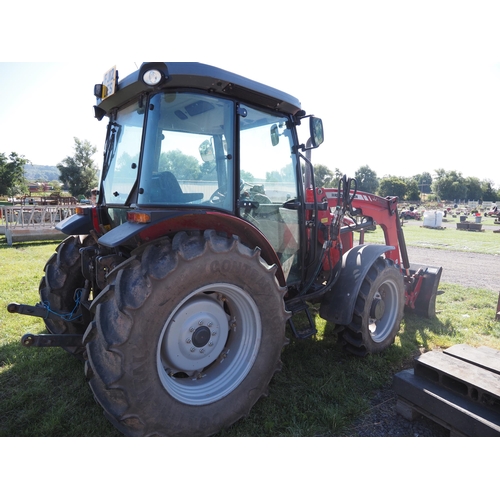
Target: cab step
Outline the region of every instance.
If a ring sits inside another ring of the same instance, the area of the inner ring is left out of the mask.
[[[292,315],[288,320],[291,329],[295,337],[299,339],[305,339],[314,335],[318,332],[315,326],[315,321],[313,317],[310,312],[308,304],[304,302],[294,304],[291,308],[289,304],[287,304],[287,307],[290,311]],[[300,314],[303,319],[300,319],[300,329],[298,329],[294,322],[293,318]]]

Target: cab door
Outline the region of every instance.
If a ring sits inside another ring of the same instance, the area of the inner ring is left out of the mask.
[[[270,113],[247,106],[240,106],[239,119],[240,139],[239,143],[240,193],[238,205],[240,216],[257,227],[266,237],[275,250],[280,260],[288,285],[300,280],[300,212],[294,203],[298,198],[296,156],[292,149],[293,141],[292,129],[286,116]]]

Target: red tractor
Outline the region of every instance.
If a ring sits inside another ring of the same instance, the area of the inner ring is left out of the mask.
[[[381,352],[394,342],[405,308],[432,317],[442,268],[409,265],[395,197],[383,198],[357,190],[355,179],[342,178],[337,188],[325,189],[315,186],[310,153],[323,142],[323,121],[304,112],[297,98],[243,77],[198,63],[144,63],[139,70],[120,81],[114,68],[94,90],[96,119],[109,118],[97,206],[80,207],[77,213],[57,226],[67,236],[47,263],[40,285],[40,303],[34,306],[9,304],[8,311],[42,317],[49,334],[23,336],[25,346],[59,346],[84,358],[88,383],[110,421],[126,436],[162,435],[189,436],[211,435],[242,418],[265,392],[275,371],[280,368],[280,354],[287,341],[284,331],[288,322],[295,337],[307,338],[316,332],[310,304],[320,304],[319,315],[335,325],[347,349],[357,356]],[[363,233],[378,224],[384,231],[386,244],[364,244]],[[307,142],[299,141],[299,132],[306,127]]]

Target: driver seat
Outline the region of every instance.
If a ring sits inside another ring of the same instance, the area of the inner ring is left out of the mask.
[[[174,203],[186,203],[203,199],[203,193],[183,193],[183,192],[178,181],[172,172],[168,171],[158,173],[157,177],[153,177],[153,190],[152,192],[151,201],[157,202]]]

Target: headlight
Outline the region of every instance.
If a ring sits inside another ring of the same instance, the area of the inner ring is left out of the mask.
[[[161,72],[160,71],[156,69],[151,69],[153,70],[148,70],[143,76],[143,80],[147,85],[151,85],[153,86],[158,84],[161,80],[163,76]]]

